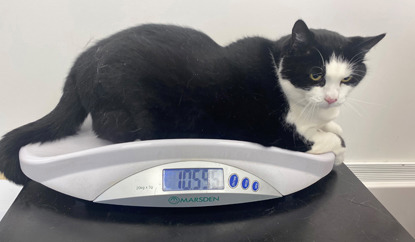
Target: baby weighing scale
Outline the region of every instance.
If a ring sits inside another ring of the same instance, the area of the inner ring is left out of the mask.
[[[187,207],[210,206],[244,203],[277,198],[296,192],[309,186],[324,177],[332,170],[335,156],[331,153],[315,155],[291,151],[273,147],[264,147],[258,144],[240,141],[207,139],[177,139],[138,141],[115,144],[98,138],[85,124],[78,134],[54,142],[31,144],[20,149],[20,162],[23,172],[31,179],[59,192],[82,199],[99,203],[134,206],[163,207]]]

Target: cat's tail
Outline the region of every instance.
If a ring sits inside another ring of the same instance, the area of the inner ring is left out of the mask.
[[[27,124],[15,129],[4,135],[0,142],[0,172],[2,172],[6,178],[18,184],[24,185],[29,179],[21,170],[19,158],[19,152],[20,148],[28,144],[32,143],[52,141],[70,135],[75,134],[87,116],[87,112],[82,105],[76,90],[75,81],[68,77],[68,80],[66,81],[62,97],[56,107],[48,114],[42,118],[34,122]]]

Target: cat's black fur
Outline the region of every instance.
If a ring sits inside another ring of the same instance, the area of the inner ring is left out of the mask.
[[[19,148],[30,143],[51,141],[67,136],[75,134],[88,114],[92,116],[94,130],[99,137],[115,142],[124,142],[137,140],[180,138],[208,138],[241,140],[254,142],[267,146],[276,146],[287,149],[301,151],[308,151],[312,144],[300,136],[292,125],[288,125],[285,120],[289,108],[284,94],[278,81],[275,68],[281,57],[291,58],[290,67],[282,74],[293,77],[293,85],[306,89],[311,83],[304,83],[298,76],[302,68],[307,68],[307,62],[320,61],[320,56],[310,55],[311,46],[318,45],[326,57],[333,51],[341,51],[353,56],[365,49],[369,49],[381,39],[357,38],[353,40],[325,30],[308,30],[304,22],[299,20],[294,27],[292,34],[275,41],[257,37],[241,39],[225,47],[220,46],[205,34],[191,29],[168,25],[143,25],[122,31],[99,42],[80,55],[71,69],[64,87],[63,96],[54,110],[43,118],[7,133],[0,142],[0,169],[7,178],[17,183],[24,184],[28,179],[21,171],[18,156]],[[307,43],[298,43],[295,37],[298,33],[307,35]]]

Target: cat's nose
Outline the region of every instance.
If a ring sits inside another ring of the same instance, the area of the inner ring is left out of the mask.
[[[326,97],[325,96],[325,101],[329,104],[331,104],[337,101],[337,99],[336,98]]]

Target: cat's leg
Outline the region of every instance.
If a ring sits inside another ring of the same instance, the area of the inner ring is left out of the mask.
[[[330,132],[326,132],[320,129],[313,129],[306,130],[304,137],[309,140],[313,142],[312,148],[307,152],[314,154],[320,154],[325,153],[332,152],[336,155],[335,161],[336,166],[340,164],[344,161],[345,146],[342,137],[337,134]]]
[[[159,134],[163,132],[157,132],[158,125],[161,121],[160,120],[154,121],[153,114],[150,112],[146,110],[148,109],[141,107],[136,107],[132,110],[140,110],[139,112],[135,111],[132,115],[133,120],[137,130],[137,135],[138,139],[142,140],[146,140],[159,139],[164,138]]]
[[[129,114],[129,113],[121,109],[119,110],[96,110],[90,113],[93,121],[93,129],[98,136],[99,137],[116,143],[133,141],[137,139],[139,130],[135,124],[133,118]]]
[[[335,121],[330,121],[321,128],[322,130],[326,132],[330,132],[336,134],[340,136],[342,136],[343,132],[343,130],[340,125],[334,122]]]

